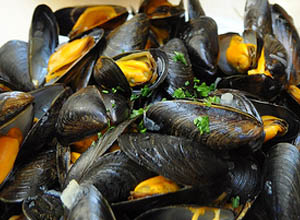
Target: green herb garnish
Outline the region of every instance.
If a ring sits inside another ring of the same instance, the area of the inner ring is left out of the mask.
[[[185,86],[189,86],[190,84],[189,80],[188,82],[187,80],[185,83]]]
[[[138,125],[137,128],[140,133],[144,133],[147,131],[147,127],[146,129],[144,125],[144,120],[142,119]]]
[[[201,135],[205,133],[209,133],[210,132],[209,125],[209,117],[207,116],[200,116],[194,119],[194,126],[195,124],[198,128],[198,131],[199,129]]]
[[[182,88],[179,88],[175,90],[173,94],[173,97],[176,98],[185,98],[186,97],[185,92]]]
[[[110,100],[111,104],[112,104],[112,108],[114,108],[116,106],[115,101],[116,100]]]
[[[150,97],[152,93],[152,92],[146,84],[141,90],[141,95],[144,97]]]
[[[115,93],[117,92],[117,89],[116,88],[112,88],[112,92]]]
[[[176,62],[179,61],[182,62],[186,67],[188,65],[183,53],[175,51],[174,52],[175,56],[173,56],[173,60]]]
[[[130,119],[131,119],[144,114],[144,112],[148,111],[148,109],[149,109],[151,105],[146,106],[145,108],[133,109],[131,115],[130,114]]]
[[[97,133],[98,139],[102,138],[103,134],[100,132]]]
[[[167,101],[167,98],[162,98],[161,102],[162,101]]]
[[[204,99],[205,105],[209,107],[210,107],[212,103],[219,104],[220,102],[220,98],[217,96],[210,97],[209,95],[209,97]]]
[[[237,196],[236,197],[231,199],[232,203],[232,206],[234,209],[239,207],[240,199],[240,198],[241,197]]]
[[[199,96],[206,97],[207,97],[210,92],[215,90],[215,84],[213,83],[209,86],[204,82],[200,84],[200,80],[196,78],[194,78],[194,86],[193,88],[201,95]]]
[[[133,101],[139,98],[140,96],[136,94],[132,94],[130,98],[130,101]]]
[[[107,90],[102,90],[103,93],[108,94],[110,92]]]

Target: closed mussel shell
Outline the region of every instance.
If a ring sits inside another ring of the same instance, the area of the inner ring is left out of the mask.
[[[141,13],[136,15],[126,22],[111,32],[107,37],[107,41],[106,46],[101,53],[101,55],[112,57],[122,53],[123,52],[128,52],[134,50],[139,50],[144,49],[146,44],[149,31],[149,27],[150,25],[149,20],[145,14]]]
[[[201,16],[205,16],[205,13],[201,5],[200,1],[196,0],[189,0],[187,1],[188,15],[188,19],[191,20],[197,18]]]
[[[5,184],[0,193],[0,200],[6,202],[20,202],[30,196],[34,196],[39,191],[41,187],[49,188],[55,185],[57,180],[57,176],[55,162],[55,151],[49,150],[40,153],[33,159],[18,165],[15,169],[13,174]]]
[[[300,200],[299,194],[300,196],[300,177],[299,173],[300,165],[300,155],[298,149],[294,146],[290,144],[286,143],[280,143],[275,145],[267,152],[268,154],[264,164],[264,185],[263,190],[261,196],[270,219],[295,219],[295,220],[300,218],[300,212],[299,208]]]
[[[15,88],[20,91],[29,91],[35,88],[34,87],[30,78],[28,64],[28,45],[25,41],[12,40],[4,44],[0,49],[0,72],[4,81],[7,83],[9,88]]]
[[[186,206],[183,205],[179,206],[170,206],[159,208],[153,209],[146,212],[134,219],[137,220],[148,220],[152,219],[163,220],[171,220],[175,219],[186,220],[211,220],[218,219],[227,220],[231,220],[235,219],[234,214],[229,210],[217,208],[210,207],[192,206]]]
[[[194,76],[192,68],[192,65],[186,48],[183,41],[177,38],[172,38],[165,46],[164,44],[163,50],[166,54],[167,55],[169,64],[167,78],[166,76],[165,84],[167,85],[166,88],[165,88],[169,95],[173,95],[174,91],[179,88],[184,88],[182,87],[190,88],[187,90],[191,90],[192,88]],[[184,55],[184,60],[180,60],[176,59],[176,54],[177,56],[179,52],[180,53]],[[190,85],[186,87],[186,82]]]
[[[29,71],[32,83],[37,88],[41,86],[45,81],[45,77],[47,74],[48,61],[50,56],[54,51],[58,44],[58,28],[55,17],[53,13],[49,7],[45,5],[38,5],[35,9],[32,19],[29,36],[29,48],[28,53]]]
[[[146,114],[148,118],[154,122],[159,129],[155,129],[163,133],[190,138],[212,149],[221,150],[225,150],[243,147],[243,149],[254,151],[261,147],[264,136],[263,127],[261,122],[251,115],[232,107],[213,104],[209,107],[204,102],[182,101],[177,100],[175,101],[168,101],[156,103],[150,106]],[[207,116],[209,121],[209,132],[201,134],[198,128],[195,124],[195,118],[200,117]],[[149,127],[150,130],[154,128]]]
[[[210,186],[216,184],[214,183],[224,181],[227,170],[227,166],[225,162],[221,160],[219,156],[215,152],[193,141],[181,137],[177,137],[166,135],[150,133],[143,134],[126,134],[122,135],[117,139],[121,148],[131,159],[153,171],[179,184],[190,186]]]
[[[71,95],[63,105],[59,113],[56,125],[57,131],[60,139],[62,143],[71,143],[79,140],[87,136],[92,135],[102,130],[107,127],[108,121],[109,119],[106,114],[106,109],[102,101],[100,91],[94,86],[88,86]]]
[[[219,46],[217,25],[215,21],[209,17],[203,16],[189,22],[186,27],[182,37],[185,42],[187,46],[194,70],[195,73],[200,74],[199,78],[204,80],[215,73],[217,65],[219,52]]]

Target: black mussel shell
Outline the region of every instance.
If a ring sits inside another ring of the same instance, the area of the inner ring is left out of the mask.
[[[247,0],[246,3],[245,7],[244,24],[244,30],[247,31],[253,31],[257,32],[260,36],[263,39],[265,34],[272,34],[272,22],[270,6],[268,0]]]
[[[30,196],[35,196],[38,191],[42,188],[49,188],[53,186],[57,183],[57,177],[55,161],[55,150],[49,150],[39,153],[33,160],[29,160],[18,165],[15,169],[13,175],[9,179],[4,185],[0,192],[0,200],[6,202],[20,202]]]
[[[166,85],[165,89],[168,93],[171,97],[176,89],[185,87],[186,88],[191,92],[193,88],[192,89],[194,77],[192,66],[188,53],[188,52],[182,40],[178,38],[172,38],[165,46],[164,44],[163,50],[166,54],[168,58],[169,65],[167,69],[168,73],[164,84]],[[185,61],[181,61],[176,59],[176,53],[182,53],[184,56]],[[188,82],[189,86],[186,86],[186,82]]]
[[[199,74],[199,80],[206,80],[210,76],[214,75],[217,69],[218,58],[219,54],[219,45],[217,25],[215,21],[209,17],[203,16],[189,22],[186,27],[182,37],[186,44],[192,63],[195,74]]]
[[[45,80],[45,76],[47,75],[48,61],[51,55],[55,50],[58,44],[58,28],[55,17],[53,13],[50,8],[46,5],[38,5],[35,9],[32,19],[29,36],[29,48],[28,53],[29,71],[32,83],[37,88],[44,84]]]
[[[230,88],[240,90],[242,91],[247,92],[264,100],[270,100],[275,99],[277,95],[278,96],[282,89],[282,84],[279,82],[264,74],[257,74],[253,75],[237,75],[225,77],[220,80],[217,84],[217,88]]]
[[[16,92],[11,92],[1,93],[0,96],[0,126],[1,126],[10,120],[21,112],[26,108],[32,103],[34,98],[31,94],[23,92],[19,92],[15,91]]]
[[[227,171],[227,165],[215,152],[196,142],[184,138],[166,135],[150,133],[143,134],[123,134],[118,138],[118,142],[121,148],[132,160],[161,175],[180,184],[190,186],[209,186],[213,185],[217,182],[224,182]]]
[[[163,50],[154,48],[147,50],[150,52],[154,59],[157,65],[156,72],[158,75],[158,77],[154,83],[152,84],[144,83],[149,86],[148,87],[150,91],[154,90],[162,84],[167,76],[168,75],[169,61],[166,54]],[[122,58],[122,57],[136,53],[142,52],[145,50],[141,50],[139,51],[132,51],[127,53],[123,53],[118,55],[112,58],[115,60],[115,61]],[[135,86],[137,87],[133,87],[132,93],[137,95],[141,94],[141,86]],[[143,83],[142,87],[146,86]]]
[[[72,91],[76,91],[87,86],[89,82],[95,63],[96,58],[97,60],[97,55],[99,51],[99,47],[100,47],[104,39],[104,33],[103,29],[95,29],[87,35],[83,36],[84,37],[92,37],[93,39],[93,45],[79,58],[73,63],[68,68],[63,75],[49,81],[47,84],[48,85],[56,83],[65,83],[63,84],[68,85],[74,90]]]
[[[97,84],[103,88],[103,89],[112,91],[113,87],[115,89],[119,88],[118,93],[122,94],[125,98],[130,98],[131,94],[132,93],[128,82],[125,76],[121,70],[112,58],[101,56],[97,61],[94,67],[94,70],[93,75],[95,80]]]
[[[267,211],[268,215],[270,219],[300,219],[300,208],[299,210],[300,202],[300,177],[299,173],[300,165],[300,154],[297,148],[291,144],[285,143],[280,143],[275,145],[267,152],[268,154],[264,164],[264,185],[263,190],[261,196],[264,203],[264,207]]]
[[[295,140],[298,135],[300,131],[300,121],[299,117],[287,108],[286,107],[262,101],[252,99],[251,101],[261,116],[266,115],[270,115],[282,119],[286,121],[288,125],[288,132],[283,136],[273,138],[275,139],[270,140],[268,145],[274,145],[274,143],[283,142],[287,142],[291,143],[294,139]]]
[[[249,200],[253,200],[258,194],[260,190],[261,184],[261,173],[262,175],[261,166],[257,160],[252,157],[233,156],[230,160],[231,164],[229,173],[230,180],[228,186],[231,190],[231,197],[236,198],[234,197],[239,196],[241,204],[245,204]]]
[[[107,31],[112,30],[121,24],[124,23],[128,15],[128,12],[126,8],[122,6],[116,5],[91,5],[89,6],[80,6],[63,8],[58,10],[54,13],[58,23],[59,27],[59,33],[66,36],[69,35],[71,39],[72,38],[82,35],[93,28],[101,28]],[[116,14],[108,19],[107,21],[96,26],[90,27],[89,27],[83,32],[79,32],[79,30],[73,31],[72,30],[73,27],[82,14],[88,10],[92,10],[90,9],[95,8],[98,7],[103,7],[104,9],[113,10]]]
[[[34,114],[35,122],[26,136],[24,140],[17,159],[21,161],[26,157],[30,155],[34,155],[39,152],[42,148],[52,140],[56,133],[55,125],[57,120],[58,114],[63,104],[66,100],[71,94],[70,88],[66,88],[61,84],[54,84],[56,85],[46,86],[36,90],[32,91],[31,94],[34,98]]]
[[[11,88],[14,90],[25,91],[29,91],[35,88],[32,83],[29,75],[28,60],[28,44],[25,42],[16,40],[12,40],[4,44],[0,49],[0,69],[1,77],[4,82],[3,84],[7,87]]]
[[[201,16],[205,16],[205,13],[203,9],[199,0],[189,0],[187,1],[188,15],[188,19],[191,20],[195,19]]]
[[[63,205],[60,198],[60,193],[56,191],[52,190],[48,191],[42,191],[31,197],[26,198],[23,202],[22,207],[23,212],[26,217],[27,220],[34,220],[38,219],[49,220],[54,220],[58,219],[64,215],[64,212]]]
[[[65,188],[69,182],[73,179],[74,179],[78,182],[79,182],[83,175],[93,166],[94,162],[108,150],[117,139],[121,133],[123,133],[126,128],[134,121],[137,119],[135,118],[133,119],[127,120],[118,125],[114,128],[107,131],[100,140],[99,139],[94,147],[91,147],[87,149],[78,159],[75,164],[73,164],[66,177],[64,181],[64,187],[62,188]]]
[[[94,163],[80,179],[78,183],[86,183],[93,184],[103,195],[109,202],[115,202],[127,200],[130,195],[130,191],[141,182],[155,175],[151,172],[129,159],[125,153],[121,151],[117,151],[110,153],[106,154],[98,158]]]
[[[116,125],[129,118],[131,111],[131,109],[129,103],[129,99],[117,93],[103,93],[102,91],[103,102],[107,111],[107,114],[111,121],[110,121],[112,125]]]
[[[247,149],[253,151],[257,150],[261,147],[264,136],[262,123],[253,116],[232,107],[213,104],[209,107],[205,102],[199,102],[180,100],[173,101],[169,101],[159,102],[151,105],[146,113],[147,118],[153,121],[156,126],[146,127],[150,130],[159,130],[161,133],[190,138],[204,145],[216,150],[225,150],[237,148]],[[209,122],[209,128],[210,132],[201,134],[194,121],[199,116],[203,117],[207,115]]]
[[[266,34],[264,40],[264,52],[265,60],[266,64],[265,65],[267,70],[269,70],[272,75],[273,78],[278,81],[284,86],[286,86],[288,82],[288,73],[286,73],[286,69],[288,64],[288,60],[287,53],[285,49],[281,43],[274,37],[272,35]]]
[[[106,109],[102,101],[101,95],[98,89],[94,86],[90,86],[81,89],[69,97],[65,102],[60,110],[57,121],[56,126],[57,131],[59,136],[59,140],[63,143],[71,143],[79,140],[83,138],[88,136],[93,135],[107,127],[109,119],[106,113]]]
[[[247,98],[245,94],[238,90],[232,89],[217,89],[208,95],[212,97],[216,96],[220,98],[220,104],[224,106],[227,106],[235,108],[240,110],[253,116],[259,121],[261,122],[261,120],[260,116],[255,107],[249,98]]]
[[[170,206],[153,209],[146,212],[134,219],[137,220],[148,220],[152,219],[161,220],[172,220],[176,219],[185,220],[211,220],[215,219],[230,220],[234,220],[235,218],[233,212],[229,210],[219,208],[207,207],[197,206],[193,205],[193,206],[182,205],[180,206]]]
[[[64,146],[58,142],[57,141],[56,150],[56,164],[58,179],[58,181],[60,185],[61,190],[63,190],[64,186],[64,182],[66,178],[67,174],[71,167],[71,147],[69,146]]]
[[[95,219],[116,220],[116,219],[109,204],[106,200],[104,196],[98,191],[96,187],[90,184],[81,184],[83,185],[79,185],[79,190],[78,194],[72,195],[77,197],[75,201],[70,208],[68,215],[66,219],[70,220],[89,219]]]
[[[147,41],[149,30],[150,25],[149,20],[145,14],[141,13],[136,15],[132,18],[108,34],[107,38],[107,42],[104,50],[99,54],[106,56],[111,57],[115,56],[124,52],[128,52],[134,50],[140,50],[144,49]]]
[[[287,54],[287,68],[286,72],[289,74],[288,79],[290,84],[297,85],[300,83],[300,76],[299,72],[300,64],[300,39],[291,17],[288,14],[282,7],[277,4],[273,4],[271,9],[272,19],[272,23],[273,31],[275,36],[281,43],[286,50]]]

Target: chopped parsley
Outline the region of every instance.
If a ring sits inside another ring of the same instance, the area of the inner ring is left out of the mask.
[[[185,86],[189,86],[190,84],[189,80],[188,82],[187,80],[185,83]]]
[[[210,92],[215,90],[215,84],[213,83],[209,86],[204,82],[200,84],[200,80],[196,78],[194,78],[194,86],[193,88],[201,95],[199,96],[206,97],[207,97]]]
[[[133,101],[139,98],[140,96],[136,94],[132,94],[130,98],[130,101]]]
[[[115,93],[117,92],[117,89],[116,88],[112,88],[112,92]]]
[[[97,133],[98,139],[102,138],[103,134],[100,132]]]
[[[209,133],[210,132],[209,125],[209,117],[207,116],[200,116],[194,119],[194,125],[197,126],[198,129],[201,135],[205,133]]]
[[[167,98],[162,98],[161,102],[162,101],[167,101]]]
[[[146,129],[144,125],[144,120],[142,119],[138,125],[137,128],[140,133],[144,133],[147,131],[147,127]]]
[[[111,104],[112,104],[112,108],[114,108],[116,106],[115,101],[116,100],[110,100]]]
[[[175,90],[173,94],[173,97],[176,98],[185,98],[186,97],[185,92],[182,88],[179,88]]]
[[[204,99],[205,105],[209,107],[210,107],[212,103],[219,104],[220,104],[220,98],[217,96],[212,96],[214,97],[209,96],[209,97]]]
[[[180,61],[181,62],[186,66],[188,65],[183,53],[175,51],[174,52],[175,56],[173,56],[173,60],[176,62]]]
[[[240,198],[241,197],[237,196],[236,197],[231,199],[232,203],[232,206],[234,209],[239,207],[240,199]]]
[[[150,107],[150,105],[146,106],[145,108],[133,109],[131,115],[130,114],[130,119],[131,119],[144,114],[144,112],[146,112]]]
[[[141,90],[141,95],[144,97],[150,97],[152,94],[152,92],[146,84]]]
[[[101,91],[105,94],[108,94],[110,92],[107,90],[103,90]]]

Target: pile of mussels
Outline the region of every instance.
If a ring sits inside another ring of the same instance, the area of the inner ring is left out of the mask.
[[[272,5],[266,0],[246,0],[243,34],[229,33],[218,35],[217,23],[206,15],[198,0],[189,0],[185,7],[181,1],[177,6],[165,0],[144,0],[137,11],[129,12],[126,8],[115,5],[101,5],[64,8],[53,13],[47,5],[38,5],[33,14],[28,43],[16,40],[7,42],[0,49],[0,219],[130,219],[143,220],[150,219],[211,220],[300,219],[300,180],[299,125],[300,40],[292,19],[283,8],[276,4]],[[69,42],[58,45],[58,35],[69,36]]]

